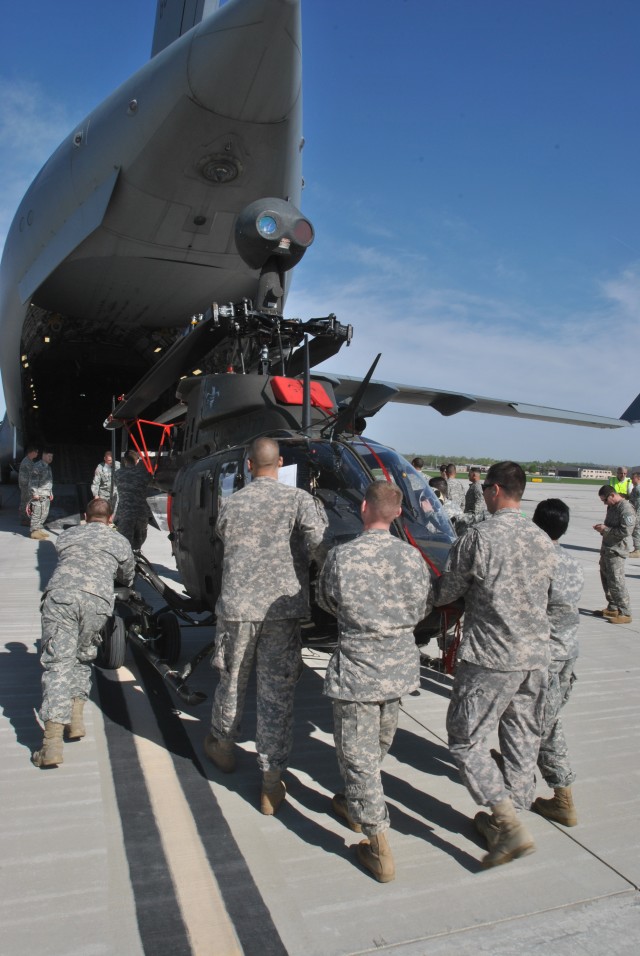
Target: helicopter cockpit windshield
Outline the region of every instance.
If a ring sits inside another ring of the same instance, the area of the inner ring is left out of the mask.
[[[308,491],[323,501],[336,543],[348,540],[361,532],[360,506],[367,487],[372,479],[378,477],[393,481],[403,492],[403,512],[400,520],[408,539],[420,549],[434,569],[442,571],[456,534],[436,495],[423,475],[418,472],[401,456],[393,450],[374,442],[353,441],[339,442],[297,439],[279,441],[283,461],[279,478]]]
[[[403,493],[403,522],[410,538],[437,567],[440,572],[444,569],[449,550],[457,536],[449,518],[434,491],[429,485],[425,476],[394,450],[373,441],[355,439],[351,444],[370,469],[375,477],[383,477],[396,483]]]

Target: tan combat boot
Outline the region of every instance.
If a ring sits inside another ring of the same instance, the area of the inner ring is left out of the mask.
[[[640,556],[640,549],[635,549],[629,553],[628,557],[633,558],[639,558]]]
[[[395,879],[395,863],[386,836],[386,832],[382,832],[358,843],[356,848],[359,861],[380,882],[386,883]]]
[[[332,799],[332,808],[335,814],[346,822],[347,826],[353,831],[358,833],[362,832],[362,828],[360,824],[354,821],[350,815],[348,809],[347,801],[345,795],[341,793],[336,793]]]
[[[494,806],[492,810],[493,821],[499,832],[492,846],[489,846],[489,853],[482,859],[482,867],[488,868],[507,863],[521,856],[527,855],[535,851],[535,845],[532,837],[524,826],[518,819],[511,799],[507,798]]]
[[[83,712],[85,703],[85,699],[75,698],[72,702],[72,713],[70,722],[65,725],[68,740],[78,740],[86,736],[86,731],[83,716]]]
[[[616,624],[628,624],[632,623],[632,618],[630,615],[626,615],[619,613],[615,616],[608,616],[609,623]]]
[[[263,773],[263,779],[260,803],[260,810],[265,815],[275,815],[286,797],[286,787],[281,779],[281,775],[279,771],[267,771]]]
[[[204,744],[205,751],[210,760],[220,769],[225,773],[230,773],[234,771],[236,767],[236,760],[234,752],[234,742],[231,740],[218,740],[212,734],[208,734],[205,739]]]
[[[618,616],[620,612],[617,608],[611,609],[608,608],[603,610],[602,615],[605,618],[614,618]]]
[[[546,818],[559,823],[565,826],[570,827],[577,825],[577,815],[572,796],[571,787],[554,787],[554,797],[546,799],[538,797],[534,802],[531,809]]]
[[[44,540],[49,538],[49,535],[40,529],[36,529],[30,533],[30,538],[34,540]]]
[[[36,767],[55,767],[63,763],[63,742],[64,724],[50,721],[46,721],[42,746],[40,750],[33,753],[31,759],[33,763]]]
[[[477,831],[486,841],[488,849],[492,850],[497,843],[500,835],[500,830],[495,821],[492,815],[484,811],[480,811],[474,818],[474,824]]]

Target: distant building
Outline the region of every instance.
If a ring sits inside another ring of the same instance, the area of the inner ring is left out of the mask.
[[[610,469],[595,468],[591,467],[583,468],[567,466],[567,467],[557,469],[555,473],[556,477],[565,477],[591,479],[608,480],[612,473]]]
[[[556,477],[566,477],[577,478],[581,477],[580,473],[580,469],[575,467],[566,467],[562,468],[558,468],[555,473]]]
[[[590,479],[600,479],[607,480],[612,474],[611,469],[585,468],[581,468],[579,477]]]

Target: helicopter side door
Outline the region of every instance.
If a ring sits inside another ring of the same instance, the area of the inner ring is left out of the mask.
[[[178,473],[173,490],[172,523],[172,536],[175,559],[184,586],[188,594],[204,607],[214,610],[221,584],[223,549],[214,532],[220,508],[227,497],[245,485],[246,478],[244,448],[236,448],[216,454],[189,464]]]

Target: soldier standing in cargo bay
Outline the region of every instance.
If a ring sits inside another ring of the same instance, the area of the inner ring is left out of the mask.
[[[36,540],[48,539],[49,535],[44,531],[44,526],[49,514],[50,504],[53,499],[53,480],[51,466],[53,458],[53,452],[46,447],[42,452],[41,460],[34,463],[29,479],[30,537]]]
[[[110,510],[108,502],[96,498],[87,505],[86,524],[70,528],[61,534],[56,541],[58,564],[42,597],[42,620],[41,663],[43,667],[41,719],[45,726],[43,743],[40,750],[32,754],[32,762],[39,767],[55,767],[63,762],[63,736],[66,730],[69,739],[78,739],[85,736],[83,709],[91,686],[91,664],[96,656],[100,630],[112,613],[114,605],[114,579],[128,587],[134,580],[134,563],[132,551],[127,541],[109,528]]]
[[[213,664],[220,672],[212,709],[211,732],[204,741],[206,755],[225,773],[235,770],[234,741],[238,734],[248,680],[255,658],[257,677],[257,715],[256,748],[262,776],[261,811],[268,816],[276,813],[287,792],[280,776],[287,767],[293,739],[293,706],[295,687],[302,670],[300,619],[309,612],[309,562],[314,559],[320,564],[326,555],[325,539],[328,523],[322,504],[305,491],[278,482],[278,473],[282,463],[277,442],[269,438],[258,438],[251,444],[247,462],[253,478],[250,484],[225,500],[215,528],[224,548],[221,592],[216,605],[217,627]]]
[[[453,545],[446,572],[436,583],[436,605],[445,605],[465,595],[464,629],[447,721],[450,752],[471,795],[478,804],[490,807],[492,813],[480,812],[475,817],[476,828],[486,838],[489,852],[482,861],[485,868],[508,862],[536,849],[531,835],[516,816],[516,809],[528,809],[532,803],[543,707],[547,685],[550,629],[547,608],[556,559],[552,540],[520,512],[520,502],[527,479],[519,464],[507,461],[491,465],[482,488],[491,518],[473,527]],[[490,753],[488,736],[498,729],[504,767],[500,769]]]
[[[109,502],[113,513],[116,511],[117,499],[117,491],[115,487],[115,481],[116,473],[120,468],[120,463],[116,461],[114,466],[112,451],[107,450],[104,454],[103,461],[96,467],[91,485],[91,493],[94,498],[101,498]]]
[[[18,481],[20,493],[20,499],[19,512],[21,525],[30,525],[30,520],[27,514],[27,508],[30,498],[30,480],[35,461],[39,453],[37,446],[31,444],[26,447],[26,453],[20,464],[18,476]]]
[[[115,521],[117,529],[129,542],[134,551],[139,551],[146,540],[148,529],[148,508],[146,499],[151,481],[151,476],[137,452],[130,450],[124,455],[122,468],[116,472],[115,477],[117,496],[117,513]]]
[[[388,533],[391,522],[401,514],[402,493],[396,485],[380,480],[369,485],[361,509],[364,531],[354,540],[331,550],[318,581],[318,603],[338,619],[338,645],[327,668],[323,693],[332,699],[336,751],[346,793],[333,796],[332,809],[356,832],[362,831],[367,838],[357,846],[358,860],[382,883],[395,878],[395,866],[387,838],[389,816],[381,781],[380,766],[393,741],[397,725],[401,697],[419,687],[419,654],[413,630],[431,609],[431,583],[426,564],[418,550]]]

